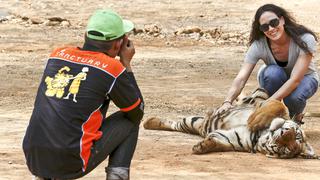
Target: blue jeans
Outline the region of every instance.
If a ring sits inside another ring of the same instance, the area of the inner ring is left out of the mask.
[[[318,88],[318,81],[311,75],[305,75],[301,82],[293,92],[283,99],[286,106],[288,107],[291,119],[294,115],[296,115],[302,113],[306,105],[306,100],[313,96],[317,90]],[[269,96],[272,96],[288,79],[288,78],[283,68],[277,65],[269,65],[262,69],[258,76],[259,83],[262,88],[263,88],[268,91]]]

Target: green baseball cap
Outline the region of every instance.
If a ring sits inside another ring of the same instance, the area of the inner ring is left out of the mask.
[[[96,40],[110,41],[118,38],[122,36],[126,33],[130,31],[134,28],[134,26],[132,22],[128,20],[124,20],[115,12],[109,9],[104,9],[102,10],[97,10],[90,18],[86,29],[87,37],[91,39]]]

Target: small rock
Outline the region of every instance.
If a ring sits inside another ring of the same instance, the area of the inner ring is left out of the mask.
[[[20,18],[23,20],[26,21],[30,20],[29,19],[29,17],[25,16],[24,16]]]
[[[47,19],[50,21],[59,21],[57,22],[67,21],[67,19],[59,17],[51,17]]]
[[[197,27],[189,27],[181,29],[180,29],[176,31],[175,32],[176,35],[186,34],[199,33],[201,32],[201,29]]]
[[[65,27],[69,27],[71,25],[69,21],[62,21],[61,24],[61,26]]]
[[[143,33],[143,29],[134,28],[133,31],[133,32],[135,35],[138,34]]]
[[[60,24],[60,22],[58,21],[52,21],[48,20],[43,23],[47,26],[56,26]]]
[[[13,19],[11,22],[15,24],[22,22],[22,19],[18,18],[20,19]]]
[[[36,18],[30,18],[32,24],[41,24],[44,22],[40,19]]]
[[[145,32],[150,35],[155,34],[159,33],[158,34],[161,32],[161,28],[156,24],[152,24],[150,25],[145,25],[144,29],[144,33]]]
[[[5,17],[0,17],[0,23],[7,21],[9,20]]]
[[[221,38],[224,40],[228,40],[230,37],[230,35],[226,33],[227,34],[222,34]]]
[[[196,40],[199,41],[201,36],[199,33],[193,33],[189,35],[191,38]]]

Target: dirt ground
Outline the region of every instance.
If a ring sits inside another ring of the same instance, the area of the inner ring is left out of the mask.
[[[134,59],[133,68],[145,99],[146,106],[144,119],[155,116],[176,120],[188,115],[201,114],[209,107],[216,106],[222,102],[231,83],[242,63],[247,49],[246,45],[250,29],[250,25],[256,9],[262,4],[271,2],[286,8],[296,17],[297,21],[312,29],[319,35],[320,31],[319,11],[320,0],[271,0],[267,1],[245,0],[160,0],[156,1],[142,0],[110,1],[96,0],[0,0],[0,128],[0,180],[23,179],[32,179],[26,166],[21,145],[33,106],[35,94],[49,53],[56,47],[68,45],[81,46],[86,23],[90,14],[97,8],[111,8],[117,11],[124,17],[133,21],[136,26],[135,33],[130,36],[136,46],[136,55]],[[320,179],[320,160],[293,159],[287,160],[271,159],[259,154],[239,153],[234,152],[199,155],[190,154],[192,146],[199,141],[200,137],[180,133],[145,130],[141,127],[138,145],[132,164],[131,178],[147,180],[164,179],[168,180],[225,179]],[[306,107],[307,116],[304,128],[316,152],[320,153],[320,118],[312,115],[319,113],[320,107],[319,90]],[[83,179],[105,179],[104,167],[108,164],[105,162]],[[245,89],[248,92],[258,86],[255,78],[256,68]],[[319,66],[319,56],[315,56],[318,68]],[[112,107],[111,112],[117,109]]]

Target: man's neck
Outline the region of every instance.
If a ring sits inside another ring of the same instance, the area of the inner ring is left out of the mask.
[[[97,47],[93,45],[88,43],[84,43],[82,49],[83,50],[89,51],[100,52],[104,53],[102,50]]]
[[[82,49],[82,50],[89,51],[99,52],[103,53],[108,56],[114,58],[116,58],[110,55],[109,54],[108,52],[104,51],[101,49],[89,43],[84,43]]]

